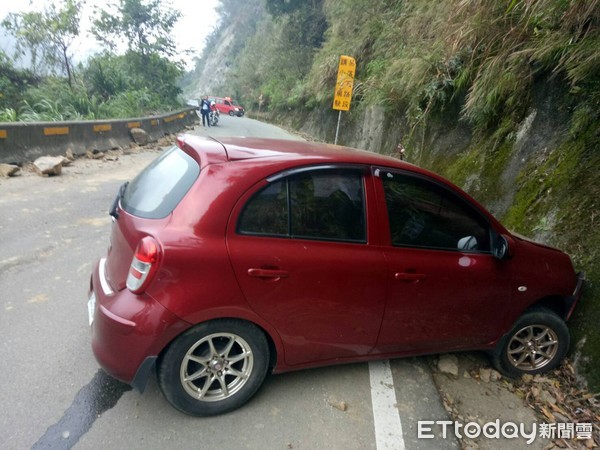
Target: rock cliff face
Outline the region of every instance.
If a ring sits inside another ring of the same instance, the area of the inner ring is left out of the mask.
[[[232,47],[234,44],[234,25],[231,25],[225,29],[222,38],[215,47],[204,49],[203,57],[205,61],[204,66],[198,75],[189,86],[187,86],[184,92],[185,98],[197,99],[204,95],[217,95],[219,90],[222,86],[222,81],[232,65]]]

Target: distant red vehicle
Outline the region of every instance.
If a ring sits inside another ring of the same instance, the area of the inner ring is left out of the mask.
[[[215,102],[216,109],[223,114],[227,114],[231,116],[235,116],[242,117],[245,113],[245,109],[234,100],[229,97],[223,97],[225,98],[217,97],[209,97],[209,100]]]
[[[253,396],[269,371],[277,373],[310,367],[430,353],[479,349],[489,352],[496,367],[509,376],[544,372],[557,366],[569,348],[569,333],[565,324],[581,295],[584,275],[575,273],[569,255],[510,233],[476,201],[452,184],[430,172],[392,158],[353,149],[317,143],[238,138],[217,140],[182,134],[178,142],[121,189],[110,212],[114,219],[108,254],[93,267],[88,306],[93,352],[106,372],[142,391],[154,368],[166,399],[180,411],[199,416],[223,413],[239,407]]]

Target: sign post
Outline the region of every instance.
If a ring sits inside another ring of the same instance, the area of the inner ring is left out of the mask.
[[[352,97],[352,92],[356,67],[355,59],[349,56],[341,55],[339,63],[336,83],[333,104],[333,109],[339,111],[338,119],[334,144],[337,144],[342,111],[349,111]]]

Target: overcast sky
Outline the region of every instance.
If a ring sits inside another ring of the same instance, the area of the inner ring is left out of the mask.
[[[199,56],[204,46],[204,40],[213,29],[218,17],[215,10],[219,0],[163,0],[165,6],[169,3],[173,8],[182,12],[182,17],[173,29],[173,34],[179,51],[182,52],[187,49],[193,50],[190,55],[181,54],[180,57],[186,61],[187,69],[193,69],[193,58]],[[75,60],[80,61],[99,48],[94,38],[88,33],[91,22],[91,15],[97,5],[101,7],[109,3],[116,3],[116,1],[98,0],[86,0],[81,16],[81,23],[82,27],[80,39],[72,49]],[[0,13],[0,20],[10,12],[42,11],[45,4],[50,2],[46,0],[4,0],[2,9]]]

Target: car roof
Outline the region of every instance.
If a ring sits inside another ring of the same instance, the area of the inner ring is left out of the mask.
[[[183,134],[177,137],[178,146],[187,151],[204,166],[212,164],[260,158],[267,160],[295,160],[307,163],[340,163],[392,166],[407,165],[414,171],[415,167],[398,159],[368,151],[330,144],[297,140],[292,140],[240,137],[226,137],[212,138],[187,134]]]

